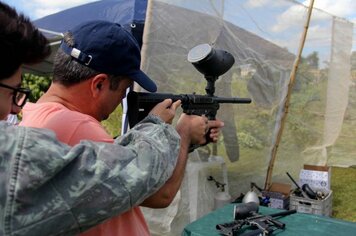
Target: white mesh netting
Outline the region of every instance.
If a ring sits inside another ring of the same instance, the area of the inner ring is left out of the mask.
[[[230,105],[221,105],[217,117],[226,122],[215,155],[222,156],[226,161],[229,184],[228,190],[233,199],[249,189],[250,182],[254,182],[263,187],[272,150],[280,124],[280,118],[285,110],[284,103],[291,72],[298,50],[307,15],[307,8],[294,1],[283,0],[263,1],[233,0],[174,0],[151,0],[147,12],[143,45],[143,69],[158,85],[158,92],[182,94],[192,93],[205,94],[206,79],[187,60],[187,55],[190,49],[199,44],[208,43],[219,49],[223,49],[231,53],[235,59],[235,65],[216,82],[216,96],[233,97],[248,97],[252,99],[252,104]],[[304,164],[343,166],[356,165],[356,159],[354,155],[356,127],[356,63],[355,26],[350,22],[318,10],[314,8],[312,15],[306,41],[291,97],[288,114],[283,134],[278,149],[273,175],[273,181],[290,183],[285,171],[296,177]],[[212,209],[212,197],[204,196],[217,190],[214,185],[206,180],[206,175],[211,175],[223,182],[221,164],[207,165],[205,161],[212,151],[212,146],[208,145],[209,149],[203,148],[199,151],[200,157],[204,160],[199,168],[194,169],[195,176],[187,174],[182,190],[180,210],[176,212],[176,219],[158,234],[180,234],[183,225]],[[203,194],[194,193],[198,200],[194,202],[184,190],[195,188]],[[191,208],[202,209],[207,209],[192,216]],[[197,165],[201,161],[191,161]]]

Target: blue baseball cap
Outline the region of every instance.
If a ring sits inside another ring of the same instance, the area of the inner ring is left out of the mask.
[[[69,31],[72,35],[74,39],[74,43],[72,47],[67,45],[63,40],[60,47],[63,51],[81,64],[100,72],[115,75],[126,76],[133,80],[146,90],[150,92],[157,92],[157,85],[142,71],[140,69],[141,56],[138,44],[134,37],[119,24],[106,21],[97,20],[83,23],[75,27]]]

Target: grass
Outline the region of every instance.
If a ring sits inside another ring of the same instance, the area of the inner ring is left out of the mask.
[[[349,221],[356,222],[356,206],[355,202],[356,196],[356,186],[355,182],[356,176],[356,168],[354,167],[346,168],[332,167],[331,182],[331,188],[333,191],[333,208],[332,217],[340,219]]]

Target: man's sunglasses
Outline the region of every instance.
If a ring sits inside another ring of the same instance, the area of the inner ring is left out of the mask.
[[[31,90],[26,88],[17,88],[13,87],[0,83],[0,87],[2,87],[13,90],[13,103],[17,106],[22,108],[25,104],[30,94]]]

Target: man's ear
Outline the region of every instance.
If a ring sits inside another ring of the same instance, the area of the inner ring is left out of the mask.
[[[108,75],[106,74],[99,74],[95,76],[91,79],[90,87],[91,91],[93,97],[96,97],[100,95],[104,89],[108,89],[109,88],[109,84]]]

